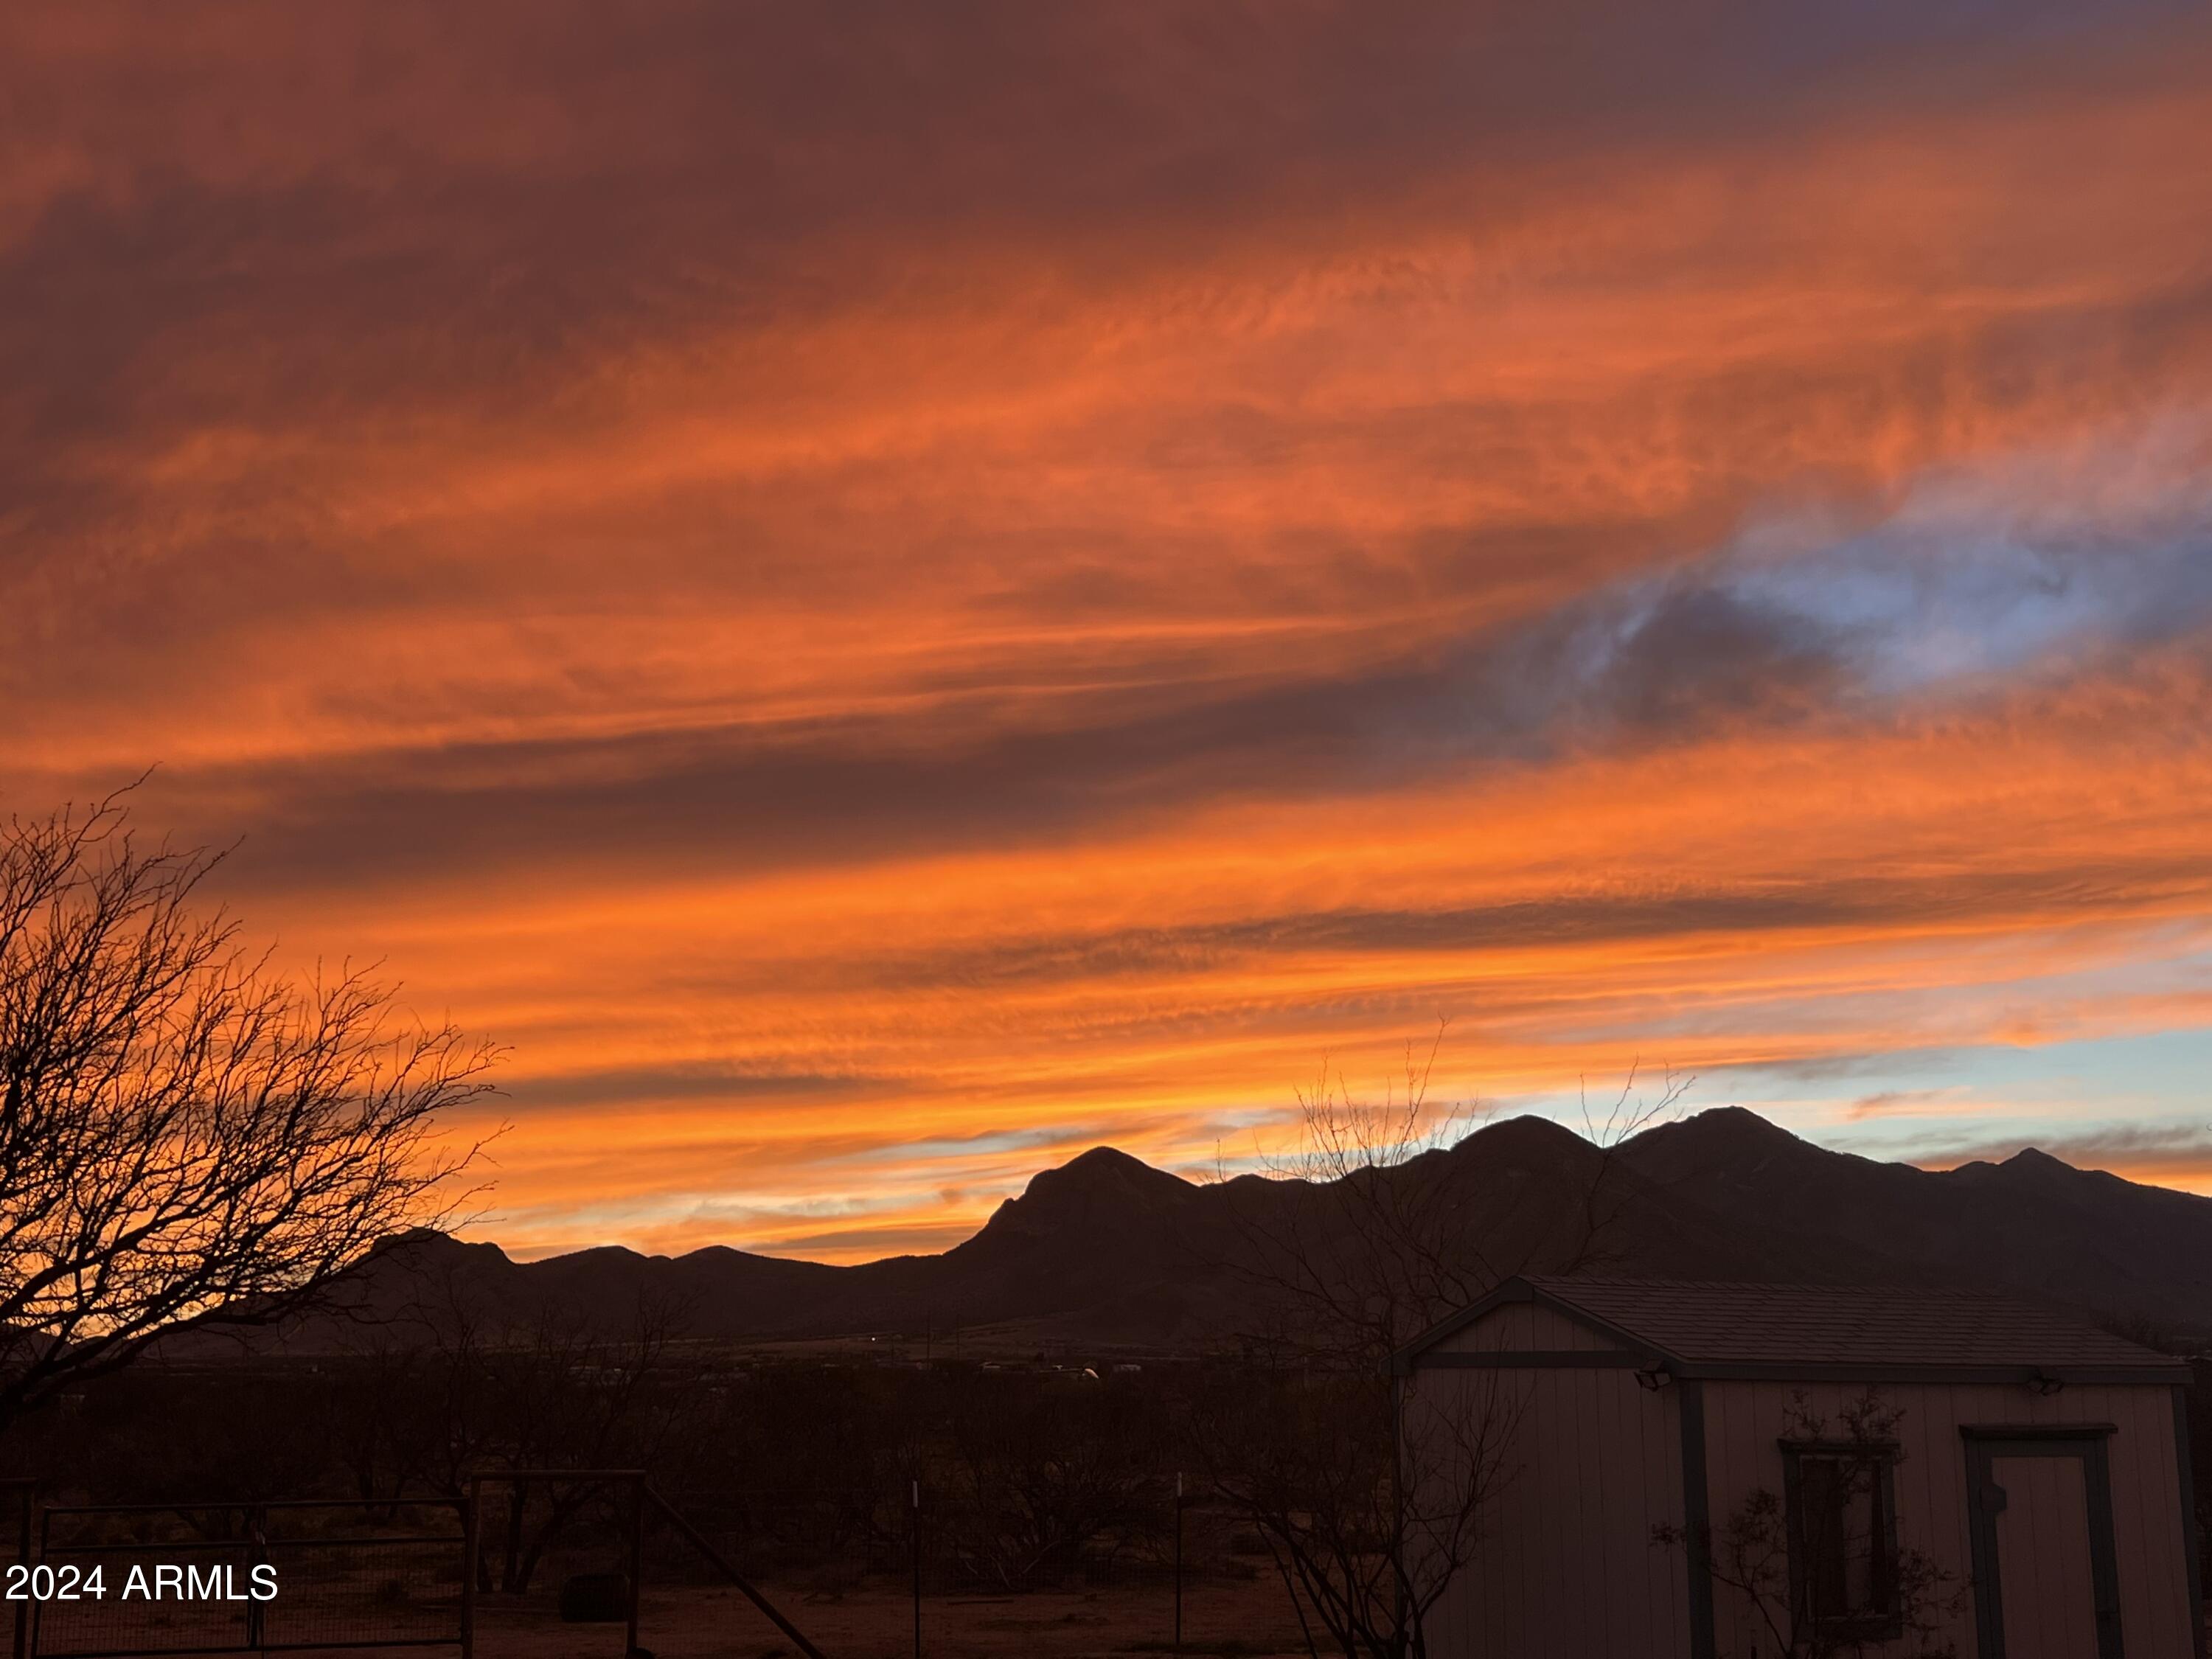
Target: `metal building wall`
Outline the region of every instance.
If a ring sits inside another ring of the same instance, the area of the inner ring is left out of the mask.
[[[1881,1384],[1877,1390],[1887,1403],[1904,1410],[1895,1436],[1905,1454],[1894,1476],[1899,1542],[1928,1553],[1953,1577],[1954,1607],[1943,1627],[1964,1656],[1978,1651],[1972,1595],[1966,1453],[1961,1425],[2112,1424],[2115,1431],[2106,1441],[2125,1652],[2130,1659],[2195,1659],[2171,1390],[2160,1387],[2071,1386],[2049,1396],[2002,1385]],[[1705,1385],[1709,1505],[1717,1534],[1754,1490],[1784,1491],[1784,1458],[1777,1442],[1790,1430],[1792,1395],[1800,1395],[1839,1430],[1843,1411],[1868,1385],[1709,1381]],[[1715,1595],[1718,1654],[1729,1656],[1770,1649],[1744,1599],[1722,1586]],[[1902,1654],[1919,1649],[1902,1643],[1869,1651]],[[2072,1585],[2046,1588],[2045,1595],[2070,1594]]]
[[[1645,1389],[1629,1368],[1571,1365],[1494,1370],[1424,1368],[1406,1382],[1408,1425],[1429,1410],[1510,1417],[1506,1468],[1475,1557],[1427,1620],[1426,1633],[1434,1659],[1690,1659],[1686,1564],[1681,1552],[1654,1546],[1653,1526],[1682,1524],[1681,1437],[1674,1391]],[[1538,1306],[1504,1306],[1439,1346],[1474,1352],[1504,1348],[1553,1352],[1604,1351],[1609,1345],[1583,1327]]]

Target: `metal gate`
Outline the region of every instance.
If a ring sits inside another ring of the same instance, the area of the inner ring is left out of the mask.
[[[629,1649],[636,1650],[643,1531],[649,1519],[662,1523],[744,1597],[805,1659],[823,1659],[819,1650],[683,1515],[664,1499],[640,1470],[508,1470],[471,1477],[464,1496],[371,1501],[315,1499],[276,1501],[36,1506],[32,1481],[0,1479],[0,1492],[15,1495],[14,1563],[39,1576],[36,1597],[12,1602],[12,1659],[170,1659],[170,1656],[452,1648],[467,1659],[474,1647],[483,1488],[504,1485],[512,1504],[531,1487],[581,1485],[613,1487],[625,1497]]]
[[[290,1652],[366,1648],[469,1648],[471,1506],[465,1498],[416,1498],[392,1503],[308,1499],[264,1503],[54,1506],[41,1510],[34,1558],[40,1580],[18,1621],[16,1650],[25,1659],[134,1659],[137,1656]]]

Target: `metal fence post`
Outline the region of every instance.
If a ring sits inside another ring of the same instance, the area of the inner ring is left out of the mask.
[[[1174,1511],[1174,1617],[1173,1650],[1179,1654],[1182,1651],[1183,1627],[1183,1511],[1184,1479],[1182,1472],[1178,1471],[1176,1477]]]
[[[463,1544],[463,1577],[461,1590],[459,1643],[461,1659],[473,1659],[474,1620],[477,1600],[480,1550],[479,1513],[482,1478],[472,1474],[469,1478],[462,1501]]]
[[[244,1516],[248,1544],[249,1584],[252,1578],[251,1568],[258,1559],[266,1558],[266,1511],[257,1506],[250,1506],[246,1510]],[[246,1642],[250,1650],[258,1653],[265,1652],[265,1621],[263,1603],[250,1600],[246,1605]]]
[[[644,1522],[644,1482],[641,1476],[629,1483],[630,1492],[627,1607],[627,1644],[624,1659],[635,1659],[639,1650],[640,1605],[641,1590],[642,1540]]]
[[[40,1511],[36,1532],[35,1554],[30,1559],[44,1561],[51,1552],[53,1514],[50,1507]],[[28,1629],[26,1652],[33,1656],[37,1653],[42,1632],[43,1603],[33,1601],[28,1603]]]
[[[17,1483],[18,1502],[17,1561],[27,1566],[32,1559],[33,1532],[33,1486],[29,1480]],[[13,1619],[13,1659],[27,1659],[29,1643],[29,1603],[27,1600],[16,1605]]]

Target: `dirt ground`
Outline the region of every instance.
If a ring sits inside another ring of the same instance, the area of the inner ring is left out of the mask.
[[[924,1598],[921,1651],[926,1659],[1085,1659],[1172,1651],[1172,1602],[1165,1588],[1030,1594],[1011,1597],[954,1596]],[[640,1644],[660,1659],[795,1659],[799,1652],[736,1590],[702,1588],[647,1590],[641,1609]],[[1185,1655],[1264,1659],[1305,1653],[1293,1612],[1279,1583],[1263,1580],[1194,1583],[1185,1587]],[[829,1659],[911,1659],[914,1650],[912,1602],[893,1585],[858,1590],[834,1601],[805,1602],[798,1593],[765,1586],[770,1596]],[[495,1596],[479,1604],[477,1650],[481,1659],[622,1659],[622,1626],[562,1625],[545,1607],[502,1607]]]
[[[927,1659],[1119,1659],[1122,1656],[1171,1654],[1172,1608],[1165,1594],[1146,1589],[1113,1591],[1045,1593],[1013,1597],[954,1596],[924,1599],[921,1653]],[[798,1652],[736,1590],[687,1588],[648,1591],[642,1609],[641,1646],[659,1659],[800,1659]],[[1259,1581],[1199,1583],[1186,1588],[1184,1654],[1194,1659],[1302,1659],[1306,1652],[1291,1607],[1278,1583]],[[798,1592],[769,1586],[770,1595],[828,1659],[912,1659],[914,1646],[912,1603],[892,1584],[823,1602],[805,1603]],[[550,1601],[534,1597],[521,1605],[494,1596],[480,1603],[476,1650],[482,1659],[623,1659],[622,1625],[568,1625],[558,1620]],[[453,1647],[354,1649],[355,1659],[414,1659]],[[145,1652],[175,1651],[177,1632],[164,1631]]]

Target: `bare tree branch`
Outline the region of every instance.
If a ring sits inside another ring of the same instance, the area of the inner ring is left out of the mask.
[[[1636,1067],[1601,1115],[1583,1094],[1583,1126],[1591,1149],[1570,1164],[1568,1182],[1481,1202],[1453,1149],[1490,1116],[1480,1105],[1436,1100],[1432,1085],[1446,1024],[1425,1046],[1407,1045],[1402,1071],[1377,1100],[1357,1096],[1328,1064],[1297,1097],[1299,1138],[1294,1151],[1261,1159],[1275,1191],[1228,1206],[1252,1312],[1246,1350],[1265,1361],[1255,1405],[1249,1382],[1204,1425],[1216,1494],[1239,1510],[1267,1540],[1285,1579],[1338,1651],[1358,1659],[1423,1659],[1426,1614],[1475,1557],[1488,1507],[1515,1472],[1510,1453],[1525,1399],[1520,1389],[1455,1372],[1449,1386],[1392,1376],[1391,1358],[1414,1338],[1520,1271],[1575,1272],[1601,1260],[1634,1190],[1615,1168],[1620,1146],[1674,1110],[1692,1083],[1667,1072],[1656,1096],[1641,1091]]]
[[[120,797],[0,826],[0,1426],[73,1381],[122,1364],[178,1321],[263,1324],[290,1314],[382,1236],[450,1220],[468,1195],[455,1182],[479,1148],[443,1143],[439,1115],[483,1095],[496,1051],[453,1028],[400,1019],[390,988],[351,967],[301,982],[278,976],[240,945],[238,923],[219,908],[195,908],[196,890],[222,855],[137,844]]]

